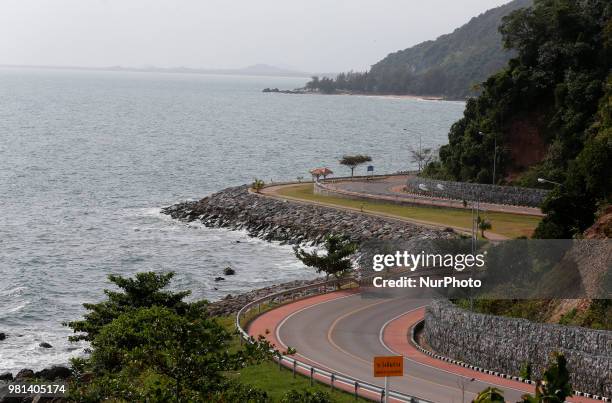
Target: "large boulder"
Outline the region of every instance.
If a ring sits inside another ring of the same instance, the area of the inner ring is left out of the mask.
[[[62,366],[52,366],[52,367],[44,369],[40,371],[35,373],[35,377],[51,381],[55,380],[60,379],[64,380],[69,378],[72,374],[69,368]]]
[[[13,380],[13,376],[11,372],[5,372],[0,374],[0,380],[3,381],[11,381]]]
[[[21,381],[33,378],[35,375],[34,371],[30,369],[21,369],[17,374],[14,379],[16,380],[14,381]]]
[[[5,340],[6,338],[6,333],[2,332],[0,332],[0,341]]]

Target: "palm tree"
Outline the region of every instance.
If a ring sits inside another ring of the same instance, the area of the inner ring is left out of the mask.
[[[489,387],[478,394],[472,403],[504,403],[505,401],[502,390],[493,387]]]
[[[326,275],[326,280],[328,280],[330,275],[334,276],[337,280],[341,278],[352,269],[352,263],[349,257],[357,251],[357,244],[342,236],[334,235],[329,235],[325,237],[324,246],[327,253],[319,256],[318,251],[309,252],[296,246],[294,250],[296,257],[307,266],[316,268],[318,273],[324,272]]]

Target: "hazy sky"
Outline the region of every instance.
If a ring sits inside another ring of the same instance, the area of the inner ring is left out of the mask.
[[[54,0],[1,0],[0,5],[0,64],[95,66],[119,65],[137,67],[152,65],[163,67],[185,66],[200,68],[236,68],[259,63],[271,64],[312,72],[330,72],[365,69],[390,52],[402,49],[451,31],[485,10],[504,4],[507,0]]]

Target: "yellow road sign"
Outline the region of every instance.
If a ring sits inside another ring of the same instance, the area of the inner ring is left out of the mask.
[[[402,356],[382,356],[378,357],[374,357],[374,377],[382,377],[403,376],[403,363],[404,361]]]

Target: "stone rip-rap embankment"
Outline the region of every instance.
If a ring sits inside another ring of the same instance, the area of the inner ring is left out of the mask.
[[[169,215],[173,218],[187,222],[198,221],[209,227],[227,228],[235,230],[247,230],[250,236],[293,244],[308,242],[318,244],[329,234],[337,234],[346,235],[356,242],[376,240],[388,240],[431,239],[450,238],[456,236],[452,230],[441,230],[422,227],[390,218],[367,215],[335,208],[270,198],[250,193],[247,186],[243,186],[228,188],[197,201],[184,202],[162,209],[162,212]]]

